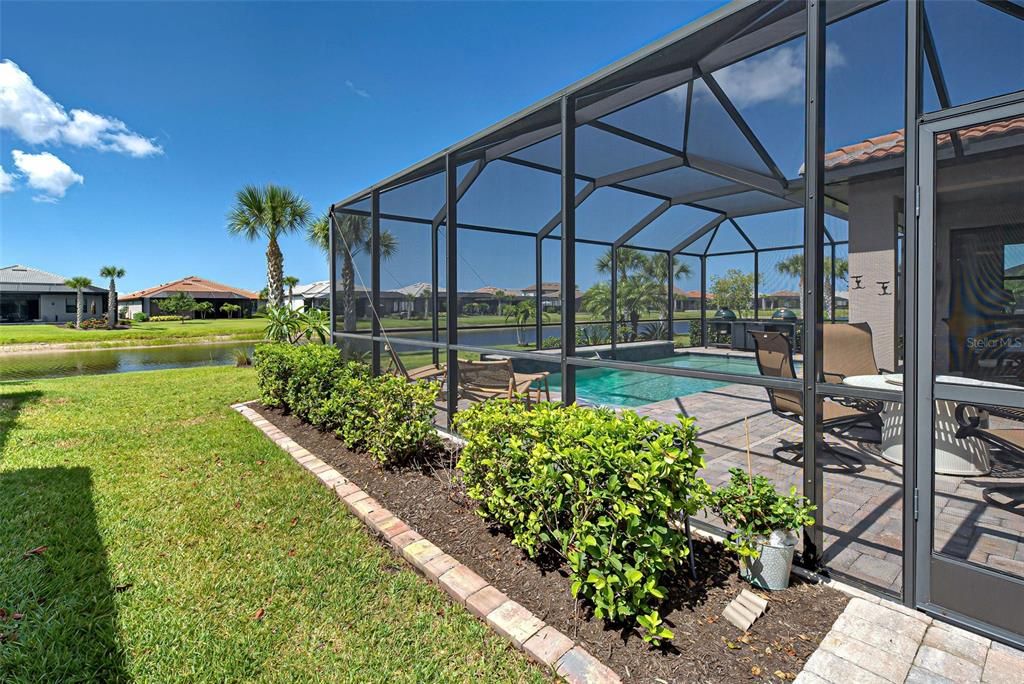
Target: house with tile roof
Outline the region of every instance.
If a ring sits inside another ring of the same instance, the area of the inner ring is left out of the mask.
[[[160,302],[178,293],[186,293],[192,295],[197,302],[210,302],[214,308],[213,316],[226,317],[220,310],[223,304],[235,304],[241,306],[241,316],[250,316],[256,311],[260,298],[258,293],[209,280],[196,276],[187,277],[134,292],[119,297],[119,305],[127,310],[128,318],[139,312],[145,313],[150,316],[161,315]]]
[[[45,322],[60,323],[75,321],[77,308],[77,291],[65,285],[67,277],[19,264],[0,268],[0,323],[14,323]],[[106,311],[107,292],[104,288],[92,286],[84,290],[85,314],[86,318],[103,316]]]

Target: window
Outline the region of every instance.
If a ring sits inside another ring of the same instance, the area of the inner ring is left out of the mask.
[[[77,307],[76,298],[73,297],[69,298],[65,297],[65,313],[71,314],[75,314],[77,311]]]

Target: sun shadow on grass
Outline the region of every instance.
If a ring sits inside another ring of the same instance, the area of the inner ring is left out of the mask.
[[[0,680],[26,682],[63,681],[128,682],[124,656],[117,634],[117,614],[104,545],[98,530],[89,468],[27,468],[0,473],[0,578],[0,616]]]
[[[25,405],[37,400],[42,396],[42,392],[35,390],[22,390],[16,389],[23,383],[0,383],[0,387],[4,390],[0,397],[0,453],[1,453],[11,432],[17,423],[18,416]]]

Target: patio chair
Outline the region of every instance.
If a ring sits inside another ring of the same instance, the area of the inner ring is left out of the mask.
[[[390,345],[385,344],[384,346],[390,357],[390,362],[386,372],[405,378],[410,381],[429,380],[437,380],[443,383],[446,377],[446,367],[442,364],[436,365],[432,364],[415,368],[411,370],[407,369],[399,356]]]
[[[1001,450],[1004,455],[1024,460],[1024,409],[963,404],[957,404],[954,414],[959,427],[955,435],[959,439],[973,437],[981,440]],[[1001,508],[1018,512],[1024,504],[1024,485],[1006,485],[986,488],[981,494],[988,503]],[[990,417],[1000,418],[1020,424],[1020,427],[1008,428],[982,427],[982,416],[986,414]],[[972,408],[974,415],[967,415]]]
[[[778,332],[752,332],[755,348],[755,356],[760,373],[764,376],[785,379],[797,379],[793,361],[793,352],[788,336]],[[881,430],[881,419],[877,411],[866,411],[825,399],[822,408],[823,416],[822,429],[837,436],[859,425],[868,425]],[[773,414],[802,425],[805,419],[800,391],[766,388]],[[803,458],[803,442],[796,442],[776,448],[773,455],[782,460],[793,463]],[[861,461],[858,457],[840,452],[826,445],[826,451],[831,452],[847,469],[855,464],[862,469]],[[796,458],[786,459],[778,456],[781,451],[798,451]]]
[[[550,402],[550,392],[548,384],[549,372],[531,373],[515,373],[511,358],[491,361],[475,361],[458,359],[458,372],[459,397],[480,401],[496,397],[512,399],[519,395],[523,396],[528,406],[531,401],[530,390],[532,384],[537,383],[535,401],[540,402],[542,388]]]
[[[842,383],[844,378],[859,375],[874,375],[893,372],[878,367],[874,353],[872,329],[868,323],[835,323],[822,325],[823,373],[826,383]]]

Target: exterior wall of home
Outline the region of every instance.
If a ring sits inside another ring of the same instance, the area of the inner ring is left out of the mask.
[[[73,293],[67,294],[40,294],[40,320],[44,322],[74,322],[76,318],[75,308],[77,295]],[[84,318],[101,317],[104,313],[106,295],[94,294],[85,294],[84,299]],[[68,303],[71,311],[66,311]]]
[[[850,184],[848,226],[849,241],[848,254],[849,271],[851,284],[855,275],[860,275],[864,289],[850,289],[849,294],[849,323],[866,322],[871,326],[875,358],[880,368],[894,369],[896,365],[896,344],[901,331],[896,330],[895,296],[880,296],[880,282],[888,281],[888,292],[894,292],[896,284],[896,260],[897,212],[903,196],[903,178],[900,176]]]

